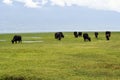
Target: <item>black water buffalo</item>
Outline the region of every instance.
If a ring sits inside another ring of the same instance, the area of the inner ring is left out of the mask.
[[[78,32],[78,36],[81,37],[82,36],[82,32]]]
[[[13,43],[11,44],[18,43],[22,42],[22,37],[18,35],[15,35],[11,41]]]
[[[96,39],[97,37],[98,39],[98,34],[100,33],[96,32],[94,34]]]
[[[55,39],[62,40],[60,39],[64,38],[64,36],[62,32],[56,32],[55,35]]]
[[[109,31],[107,31],[105,32],[106,40],[110,40],[111,32]]]
[[[83,35],[84,41],[91,41],[91,39],[88,34],[89,33],[84,33]]]
[[[82,36],[82,32],[74,32],[74,37],[77,38]]]
[[[78,38],[78,33],[76,32],[74,32],[74,37],[77,38]]]

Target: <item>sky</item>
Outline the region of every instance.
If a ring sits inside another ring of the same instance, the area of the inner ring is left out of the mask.
[[[110,31],[120,31],[120,0],[0,0],[0,33],[7,33],[26,32],[48,32],[67,31]]]

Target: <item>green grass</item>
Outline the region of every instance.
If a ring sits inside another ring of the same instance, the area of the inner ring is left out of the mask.
[[[84,42],[82,37],[78,38],[74,38],[73,33],[64,33],[65,37],[65,38],[60,41],[54,39],[54,33],[32,33],[20,34],[22,37],[24,42],[25,41],[29,40],[30,41],[44,41],[42,42],[27,43],[23,42],[22,44],[11,44],[11,40],[14,35],[15,34],[0,34],[0,40],[7,40],[5,41],[0,41],[0,80],[120,80],[120,32],[112,32],[112,35],[110,41],[106,41],[104,33],[102,32],[99,33],[99,38],[97,39],[94,38],[94,35],[91,31],[89,34],[93,41],[89,42]]]

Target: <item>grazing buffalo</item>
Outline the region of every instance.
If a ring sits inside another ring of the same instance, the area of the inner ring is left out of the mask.
[[[74,32],[74,37],[77,38],[82,36],[82,32]]]
[[[94,34],[96,39],[97,37],[98,39],[98,32],[95,32]]]
[[[106,40],[110,40],[111,32],[109,31],[107,31],[105,32]]]
[[[11,44],[18,43],[22,42],[22,37],[18,35],[15,35],[11,41],[13,43]]]
[[[74,32],[74,37],[77,38],[78,38],[78,33],[76,32]]]
[[[62,32],[56,32],[55,35],[55,39],[62,40],[60,39],[64,38],[64,36]]]
[[[81,37],[82,36],[82,32],[78,32],[78,36]]]
[[[91,41],[91,39],[88,34],[89,33],[84,33],[83,35],[84,41]]]

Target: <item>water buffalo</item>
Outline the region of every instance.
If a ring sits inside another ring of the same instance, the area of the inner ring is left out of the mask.
[[[82,32],[74,32],[74,37],[77,38],[82,36]]]
[[[78,36],[81,37],[82,36],[82,32],[78,32]]]
[[[109,31],[107,31],[105,32],[106,40],[110,40],[111,32]]]
[[[96,39],[97,37],[98,39],[98,32],[95,32],[94,34]]]
[[[74,37],[77,38],[78,38],[78,33],[76,32],[74,32]]]
[[[84,41],[91,41],[91,39],[88,34],[89,33],[84,33],[83,35]]]
[[[62,32],[56,32],[55,35],[55,39],[62,40],[60,39],[64,38],[64,36]]]
[[[22,37],[18,35],[15,35],[11,41],[13,43],[11,44],[18,43],[22,42]]]

